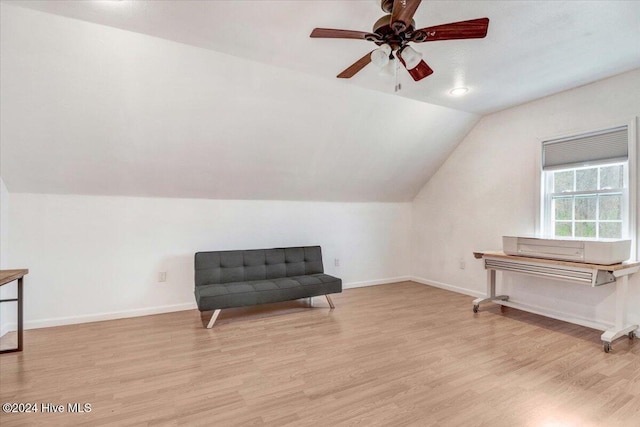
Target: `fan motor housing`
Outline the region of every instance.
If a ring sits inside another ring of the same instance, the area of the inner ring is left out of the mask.
[[[391,13],[393,6],[394,1],[392,0],[381,0],[381,7],[383,11],[387,13]]]
[[[379,36],[380,40],[370,40],[379,45],[386,43],[395,48],[394,50],[405,43],[410,37],[415,27],[415,21],[412,20],[411,24],[403,31],[397,34],[391,26],[391,15],[387,14],[378,19],[373,26],[373,32]]]

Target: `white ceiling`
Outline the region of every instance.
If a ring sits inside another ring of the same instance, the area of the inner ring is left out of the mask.
[[[492,112],[640,67],[640,1],[440,1],[424,0],[415,16],[416,26],[422,27],[487,16],[491,20],[487,39],[442,41],[415,45],[436,73],[420,82],[413,82],[406,73],[402,75],[403,88],[399,96],[480,114]],[[374,21],[383,15],[378,0],[344,1],[236,1],[151,1],[129,0],[43,1],[9,1],[22,6],[176,41],[275,66],[299,71],[330,79],[374,47],[372,43],[358,40],[310,39],[309,34],[315,26],[370,31]],[[374,65],[370,65],[345,84],[389,92],[393,91],[393,82],[379,75]],[[447,93],[453,86],[467,86],[471,90],[464,98],[453,98]]]
[[[382,14],[375,0],[349,1],[12,1],[0,2],[0,174],[10,192],[213,198],[399,202],[411,200],[483,114],[640,67],[640,2],[516,1],[424,1],[415,18],[419,27],[487,16],[492,20],[487,39],[427,43],[417,46],[436,73],[416,84],[405,75],[402,92],[393,94],[393,82],[382,78],[371,64],[350,81],[333,77],[373,47],[363,41],[310,39],[308,35],[314,26],[366,30]],[[467,97],[451,98],[447,91],[458,84],[470,87]]]

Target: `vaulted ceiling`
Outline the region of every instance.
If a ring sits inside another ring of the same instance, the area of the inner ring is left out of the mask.
[[[423,0],[414,17],[417,28],[483,17],[491,19],[486,39],[441,41],[413,45],[436,72],[417,84],[405,72],[401,74],[403,89],[396,95],[483,115],[640,67],[640,1],[548,0],[461,0],[455,1]],[[314,27],[321,27],[371,31],[374,22],[383,15],[379,0],[306,0],[302,1],[244,0],[146,0],[18,0],[9,3],[175,41],[271,65],[331,79],[376,46],[372,42],[338,39],[311,39],[309,35]],[[384,78],[373,64],[350,80],[342,83],[393,93],[394,83],[391,77]],[[471,91],[463,98],[450,97],[449,90],[456,86],[467,86]]]
[[[253,199],[362,201],[410,201],[483,114],[593,81],[640,66],[640,2],[552,2],[547,9],[539,2],[423,2],[415,18],[420,27],[485,16],[492,19],[487,39],[428,43],[418,47],[436,73],[417,84],[405,76],[401,93],[393,93],[393,84],[370,66],[347,82],[333,76],[373,47],[363,41],[309,39],[313,26],[366,30],[382,14],[377,1],[92,1],[2,1],[0,92],[0,173],[10,192]],[[447,90],[461,84],[471,89],[465,98],[450,98]]]

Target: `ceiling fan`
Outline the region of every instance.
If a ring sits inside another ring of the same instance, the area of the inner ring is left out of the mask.
[[[360,39],[373,42],[380,47],[368,53],[336,76],[340,78],[351,78],[372,61],[382,67],[394,58],[394,52],[414,80],[418,81],[432,74],[433,70],[422,59],[422,55],[409,46],[410,42],[419,43],[444,40],[482,38],[486,37],[489,21],[488,17],[416,29],[413,17],[422,0],[381,0],[381,8],[386,14],[375,22],[372,32],[367,32],[337,29],[315,28],[309,36],[313,38],[331,38]]]

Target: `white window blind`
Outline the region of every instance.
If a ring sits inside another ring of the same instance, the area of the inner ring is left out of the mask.
[[[628,129],[626,125],[603,131],[543,142],[542,164],[543,170],[550,170],[562,168],[585,166],[583,165],[619,161],[624,161],[628,159]]]

